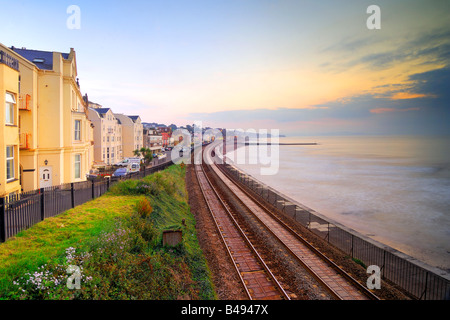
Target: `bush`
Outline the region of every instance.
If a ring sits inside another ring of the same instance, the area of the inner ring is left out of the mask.
[[[156,240],[158,231],[154,228],[152,219],[151,218],[151,213],[154,211],[148,199],[144,198],[139,200],[136,205],[136,209],[135,213],[131,215],[129,222],[130,222],[130,227],[135,230],[139,233],[143,240],[153,245],[155,238]]]
[[[136,211],[139,216],[144,219],[145,219],[148,217],[149,217],[153,210],[149,201],[147,198],[142,198],[136,205]]]

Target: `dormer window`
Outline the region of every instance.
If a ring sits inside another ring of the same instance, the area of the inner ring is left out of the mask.
[[[45,61],[45,59],[41,58],[36,58],[31,61],[34,63],[44,63]]]

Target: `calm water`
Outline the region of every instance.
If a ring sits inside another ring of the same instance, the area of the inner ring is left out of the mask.
[[[431,265],[450,271],[450,137],[313,137],[295,138],[280,138],[280,142],[318,142],[318,146],[280,146],[280,162],[278,174],[272,176],[260,175],[260,165],[238,164],[237,166],[269,185],[326,216],[359,232],[408,254]]]

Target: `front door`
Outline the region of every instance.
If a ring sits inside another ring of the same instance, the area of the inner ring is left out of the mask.
[[[48,166],[42,166],[44,167],[40,167],[39,171],[40,177],[40,188],[52,187],[52,167]]]

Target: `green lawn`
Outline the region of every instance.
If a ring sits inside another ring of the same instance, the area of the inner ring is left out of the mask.
[[[103,196],[65,212],[56,217],[47,219],[0,245],[0,299],[165,299],[216,299],[208,268],[196,237],[195,220],[190,211],[184,178],[186,169],[175,165],[159,173],[156,173],[141,180],[128,180],[115,185]],[[183,242],[175,247],[163,247],[162,242],[162,231],[171,228],[181,229],[183,233]],[[81,268],[81,282],[80,289],[67,289],[67,278],[71,275],[66,269],[70,264]]]

